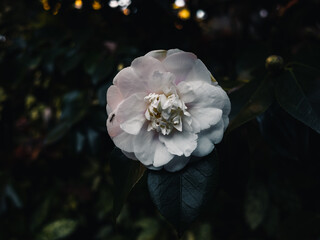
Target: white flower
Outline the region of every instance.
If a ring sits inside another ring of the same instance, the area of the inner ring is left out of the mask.
[[[217,83],[203,63],[194,54],[176,49],[166,51],[162,50],[152,51],[141,57],[135,59],[130,66],[120,71],[115,77],[112,84],[107,93],[107,110],[108,114],[107,125],[108,132],[117,147],[121,149],[126,156],[132,159],[138,160],[147,167],[151,169],[160,169],[164,167],[167,171],[175,172],[181,169],[189,162],[191,155],[201,157],[210,153],[214,148],[214,144],[219,143],[229,122],[230,102],[228,96]]]

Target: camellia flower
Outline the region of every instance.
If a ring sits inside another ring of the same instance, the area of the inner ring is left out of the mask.
[[[160,169],[164,167],[167,171],[173,172],[182,169],[189,161],[191,156],[202,157],[208,154],[214,149],[214,145],[222,140],[223,134],[229,122],[228,116],[230,112],[230,101],[225,91],[221,88],[203,63],[194,54],[176,49],[166,51],[162,50],[152,51],[141,57],[135,59],[130,66],[120,71],[115,77],[112,85],[107,92],[107,111],[108,115],[107,124],[108,133],[117,147],[121,149],[124,154],[131,159],[138,160],[147,167],[151,169]]]

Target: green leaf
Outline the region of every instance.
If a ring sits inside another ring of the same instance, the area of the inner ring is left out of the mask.
[[[236,117],[232,120],[231,121],[228,128],[228,132],[229,132],[249,121],[253,119],[267,110],[272,103],[274,99],[273,88],[273,84],[270,78],[266,77],[262,82],[257,89],[253,94],[249,100],[245,105],[240,111]]]
[[[276,85],[275,92],[276,98],[281,107],[286,111],[292,116],[298,120],[302,122],[320,134],[320,118],[318,114],[314,110],[307,97],[298,82],[292,70],[288,70],[276,80]]]
[[[44,199],[38,208],[35,211],[32,216],[31,224],[30,225],[31,231],[33,231],[34,232],[45,220],[48,215],[49,210],[52,198],[52,196],[48,196],[45,200]]]
[[[268,193],[265,187],[261,184],[256,184],[252,183],[248,186],[248,190],[246,195],[245,204],[245,220],[252,230],[256,229],[262,222],[264,219],[268,205],[269,200],[268,197]]]
[[[85,137],[81,132],[77,132],[75,136],[76,144],[75,143],[76,147],[75,145],[76,149],[76,152],[79,153],[83,150],[83,146],[84,148],[86,138]]]
[[[47,145],[51,144],[59,140],[63,137],[65,136],[65,135],[68,131],[70,127],[70,124],[67,122],[63,121],[50,131],[47,135],[44,141],[44,144]]]
[[[75,90],[64,95],[63,99],[62,106],[61,120],[65,120],[71,123],[71,124],[75,123],[83,118],[87,111],[88,103],[88,101],[86,101],[85,94],[79,91]]]
[[[43,228],[42,232],[39,237],[39,239],[44,240],[57,240],[66,237],[72,233],[73,233],[77,226],[77,222],[73,220],[69,219],[60,219],[49,224]]]
[[[97,65],[95,70],[93,74],[92,75],[92,82],[94,85],[98,84],[101,80],[105,78],[110,74],[111,74],[113,65],[113,59],[111,58],[107,59],[103,59],[102,61],[96,63]]]
[[[164,170],[160,171],[149,171],[148,176],[148,186],[151,197],[161,214],[175,227],[179,235],[181,236],[188,226],[194,221],[209,198],[217,183],[218,169],[218,157],[214,150],[212,154],[189,165],[184,169],[182,171],[171,173]]]
[[[114,192],[113,213],[114,221],[115,221],[121,210],[129,194],[132,189],[142,177],[145,171],[145,167],[137,161],[129,159],[122,153],[120,149],[115,148],[111,154],[110,164],[114,185]]]

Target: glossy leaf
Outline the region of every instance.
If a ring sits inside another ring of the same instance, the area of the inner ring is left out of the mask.
[[[110,165],[114,184],[113,193],[114,191],[113,213],[114,221],[115,221],[121,210],[132,188],[136,185],[143,175],[145,171],[145,167],[137,161],[129,159],[122,153],[120,149],[115,148],[111,154],[110,161]]]
[[[148,186],[151,197],[154,203],[162,215],[175,227],[179,234],[181,236],[184,231],[196,218],[214,190],[217,183],[218,169],[218,158],[215,151],[207,157],[199,160],[191,164],[181,171],[173,173],[168,172],[164,170],[160,171],[154,171],[150,170],[148,174]]]
[[[65,136],[65,135],[68,131],[70,127],[70,125],[69,123],[64,121],[59,124],[48,133],[44,141],[44,144],[47,145],[51,144],[59,140],[63,137]]]
[[[77,222],[73,220],[69,219],[61,219],[51,223],[44,227],[41,234],[38,239],[49,240],[56,240],[61,239],[68,236],[69,235],[75,230],[77,226]]]
[[[232,119],[228,128],[228,132],[229,132],[236,128],[253,119],[267,110],[272,103],[274,99],[273,88],[273,84],[270,78],[266,77],[262,82],[255,92],[254,92],[252,96],[242,109],[240,111],[236,117],[233,120]]]
[[[298,120],[302,122],[320,134],[320,117],[313,108],[309,100],[302,89],[292,70],[287,70],[282,76],[277,79],[276,86],[275,90],[276,98],[281,107],[286,111],[292,116]]]

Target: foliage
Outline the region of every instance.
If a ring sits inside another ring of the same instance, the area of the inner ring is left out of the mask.
[[[167,221],[184,231],[183,239],[318,239],[320,235],[319,187],[320,181],[319,145],[320,117],[320,62],[319,27],[316,20],[319,10],[319,1],[285,0],[259,1],[187,1],[185,7],[172,5],[173,1],[155,0],[151,1],[133,0],[129,7],[110,8],[107,1],[83,0],[81,9],[77,9],[74,0],[11,1],[5,0],[0,3],[0,239],[177,239],[175,230]],[[168,49],[176,47],[196,53],[209,69],[222,87],[228,92],[232,103],[231,121],[224,140],[215,149],[219,156],[219,173],[213,165],[218,159],[211,156],[174,175],[149,171],[144,174],[144,169],[134,161],[129,162],[118,153],[114,154],[114,146],[106,132],[105,93],[117,71],[127,66],[133,59],[155,49]],[[169,217],[178,211],[173,203],[167,210],[159,205],[159,198],[178,198],[176,188],[184,189],[185,185],[174,184],[162,189],[157,187],[156,181],[179,181],[195,174],[196,166],[214,177],[203,179],[213,184],[187,187],[186,191],[192,191],[199,199],[203,193],[207,202],[204,206],[197,201],[193,206],[187,197],[186,205],[203,209],[197,219],[193,222],[198,212],[189,218]],[[280,58],[265,62],[270,55],[282,56],[283,62],[277,62]],[[197,19],[197,9],[204,9],[206,16]]]

